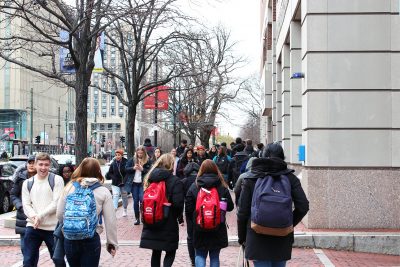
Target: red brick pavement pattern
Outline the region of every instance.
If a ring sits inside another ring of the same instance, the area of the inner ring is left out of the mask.
[[[327,256],[336,267],[343,267],[347,266],[356,267],[370,267],[385,266],[400,267],[400,256],[394,256],[377,254],[361,253],[356,253],[345,251],[324,250],[325,255]]]
[[[389,267],[400,266],[400,257],[374,254],[349,252],[327,250],[323,250],[326,255],[336,267],[373,267],[384,266]],[[103,246],[100,263],[101,267],[115,266],[122,267],[139,267],[150,266],[151,250],[138,248],[137,246],[121,246],[117,252],[117,254],[114,258],[106,252]],[[293,249],[292,258],[287,265],[289,267],[324,267],[318,258],[312,249],[297,249]],[[10,266],[22,260],[20,253],[19,247],[2,247],[0,251],[0,266],[5,267]],[[221,267],[229,267],[236,266],[239,251],[239,247],[229,247],[222,250],[220,255],[221,263]],[[187,247],[182,245],[177,252],[174,266],[181,267],[190,266],[190,261],[188,256]],[[49,267],[53,265],[47,252],[40,257],[39,266],[44,267]]]

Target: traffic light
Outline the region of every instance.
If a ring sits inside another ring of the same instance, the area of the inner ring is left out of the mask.
[[[125,136],[120,136],[120,141],[121,143],[125,143]]]
[[[104,143],[105,143],[105,135],[102,135],[102,137],[101,142]]]
[[[41,142],[41,136],[39,135],[40,136],[36,136],[35,139],[35,143],[38,144]]]

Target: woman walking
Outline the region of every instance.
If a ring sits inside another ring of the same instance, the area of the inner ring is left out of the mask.
[[[186,149],[182,157],[179,161],[177,171],[177,176],[182,179],[184,178],[184,169],[188,163],[193,162],[199,163],[195,157],[194,150],[191,148],[187,148],[189,149]]]
[[[136,150],[135,156],[128,160],[126,167],[126,182],[124,188],[127,193],[131,192],[133,197],[133,205],[135,217],[135,221],[134,225],[140,225],[140,210],[139,208],[142,202],[143,198],[143,181],[145,176],[148,172],[151,166],[151,162],[148,158],[145,146],[139,146]]]
[[[232,211],[234,207],[228,188],[221,173],[219,171],[217,165],[210,159],[204,161],[200,168],[196,181],[190,188],[185,199],[185,209],[186,217],[194,218],[191,223],[196,223],[196,204],[199,191],[203,189],[211,191],[211,189],[216,188],[218,192],[219,201],[226,202],[226,211]],[[195,267],[205,267],[208,253],[210,257],[210,267],[220,267],[219,258],[220,250],[228,246],[228,236],[225,221],[221,221],[217,229],[210,231],[203,231],[196,225],[193,226],[193,245],[195,249]]]
[[[160,147],[156,147],[154,150],[154,154],[152,158],[151,157],[152,162],[156,162],[160,157],[163,153]]]
[[[178,246],[179,240],[179,232],[178,217],[182,216],[184,201],[183,186],[180,180],[172,174],[174,163],[174,157],[170,154],[164,154],[154,164],[145,179],[144,185],[146,189],[151,183],[157,183],[165,180],[166,193],[168,200],[171,205],[166,219],[164,223],[158,226],[153,226],[144,224],[140,243],[140,247],[143,248],[152,249],[151,264],[152,267],[157,267],[161,266],[161,251],[167,251],[163,262],[163,266],[168,267],[172,266]]]
[[[112,201],[112,197],[109,191],[106,187],[97,185],[99,182],[101,185],[104,181],[98,161],[92,158],[85,158],[72,175],[70,183],[65,188],[58,202],[57,209],[57,217],[60,223],[64,221],[64,216],[67,196],[74,193],[77,187],[86,188],[96,185],[98,186],[92,191],[95,199],[96,209],[96,214],[98,217],[101,213],[104,220],[106,231],[106,250],[115,257],[117,245],[117,229],[115,212]],[[78,267],[95,267],[99,266],[101,247],[100,235],[103,231],[103,225],[99,223],[96,228],[95,233],[93,237],[79,240],[70,240],[64,237],[64,247],[67,260],[70,266]]]
[[[118,208],[118,203],[120,196],[122,197],[123,211],[123,216],[127,216],[127,208],[128,204],[127,193],[124,188],[125,180],[125,171],[127,159],[123,157],[123,149],[119,149],[115,151],[115,158],[111,164],[108,172],[106,178],[112,180],[112,184],[111,189],[112,187],[113,204],[116,211]]]

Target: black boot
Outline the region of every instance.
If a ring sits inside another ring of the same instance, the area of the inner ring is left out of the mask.
[[[140,225],[140,215],[139,214],[135,214],[136,222],[135,220],[134,225]]]

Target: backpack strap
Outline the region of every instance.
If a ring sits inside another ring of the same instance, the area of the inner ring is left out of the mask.
[[[48,180],[49,184],[52,191],[54,190],[55,182],[55,174],[50,172],[49,171]],[[28,180],[27,188],[29,193],[30,193],[34,183],[34,178],[33,176],[32,180]]]
[[[96,182],[96,183],[90,186],[89,189],[93,190],[92,191],[96,189],[97,188],[102,186],[103,185],[98,182]],[[102,210],[99,214],[98,219],[98,224],[101,225],[102,225],[103,221],[102,214]]]

